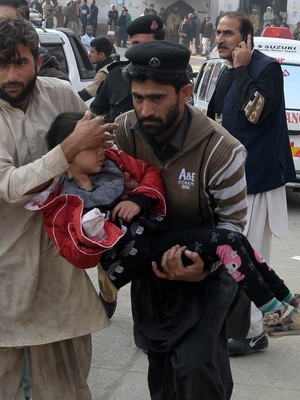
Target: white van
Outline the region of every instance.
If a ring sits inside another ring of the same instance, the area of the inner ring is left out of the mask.
[[[76,34],[71,30],[66,28],[48,29],[41,29],[37,28],[40,44],[48,50],[51,56],[55,56],[61,67],[68,75],[71,83],[75,91],[79,91],[85,88],[92,80],[94,78],[95,72],[87,53],[80,40]]]
[[[286,185],[300,190],[300,41],[284,39],[264,37],[254,37],[254,42],[255,48],[270,56],[275,58],[281,63],[284,79],[284,89],[286,109],[286,116],[288,125],[289,135],[292,153],[297,176],[297,183],[289,183]],[[208,105],[214,91],[217,78],[224,62],[219,56],[215,47],[209,58],[203,63],[197,76],[194,88],[194,106],[206,113]]]

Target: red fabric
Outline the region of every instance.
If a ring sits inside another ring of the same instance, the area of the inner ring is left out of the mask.
[[[103,252],[114,246],[117,242],[124,234],[119,228],[109,221],[105,221],[104,227],[106,234],[104,238],[100,240],[91,240],[83,233],[81,221],[83,211],[83,201],[78,195],[60,195],[61,185],[55,191],[50,194],[46,201],[42,204],[38,204],[39,210],[43,212],[44,216],[44,227],[50,237],[55,244],[60,254],[76,267],[85,269],[93,267],[97,265]],[[136,159],[119,150],[110,149],[105,152],[107,158],[115,162],[123,172],[129,172],[132,178],[139,182],[139,187],[131,193],[135,194],[139,193],[147,196],[156,201],[152,211],[158,214],[166,215],[165,193],[162,179],[158,170],[141,160]]]
[[[134,158],[121,150],[109,149],[105,152],[107,158],[115,162],[123,172],[129,172],[132,178],[138,182],[139,182],[139,187],[132,192],[132,194],[143,194],[157,201],[151,210],[157,214],[166,215],[165,191],[163,181],[159,170],[142,160]]]

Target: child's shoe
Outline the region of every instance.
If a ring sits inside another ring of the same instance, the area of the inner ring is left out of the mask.
[[[264,328],[268,335],[269,336],[276,337],[292,335],[300,335],[300,310],[284,302],[283,301],[283,305],[280,309],[273,312],[266,313],[263,319]]]
[[[289,302],[290,305],[296,308],[300,309],[300,294],[294,294],[292,298]]]

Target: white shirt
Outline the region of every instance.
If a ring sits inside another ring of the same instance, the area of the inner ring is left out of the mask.
[[[25,210],[24,204],[34,196],[24,194],[67,170],[68,164],[60,146],[47,153],[45,136],[54,118],[60,113],[66,111],[84,111],[86,107],[69,83],[55,78],[43,78],[39,76],[26,112],[12,106],[4,100],[0,100],[0,127],[1,131],[0,148],[0,274],[0,347],[7,347],[43,344],[79,336],[98,330],[108,325],[108,320],[94,288],[85,271],[74,267],[58,255],[56,248],[43,229],[41,213]]]
[[[87,52],[87,54],[90,50],[90,42],[95,38],[92,36],[88,36],[90,35],[86,34],[82,36],[81,41],[85,48]]]

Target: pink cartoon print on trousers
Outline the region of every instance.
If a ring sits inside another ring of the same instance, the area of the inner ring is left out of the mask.
[[[257,251],[253,250],[254,252],[255,257],[258,263],[263,264],[265,263],[269,271],[273,270],[272,269],[264,259]]]
[[[217,246],[217,250],[216,252],[218,256],[219,256],[221,261],[225,266],[227,270],[232,277],[235,281],[235,282],[239,282],[245,278],[245,275],[243,274],[239,271],[238,270],[241,265],[241,259],[238,255],[236,251],[232,249],[232,247],[228,245]]]

